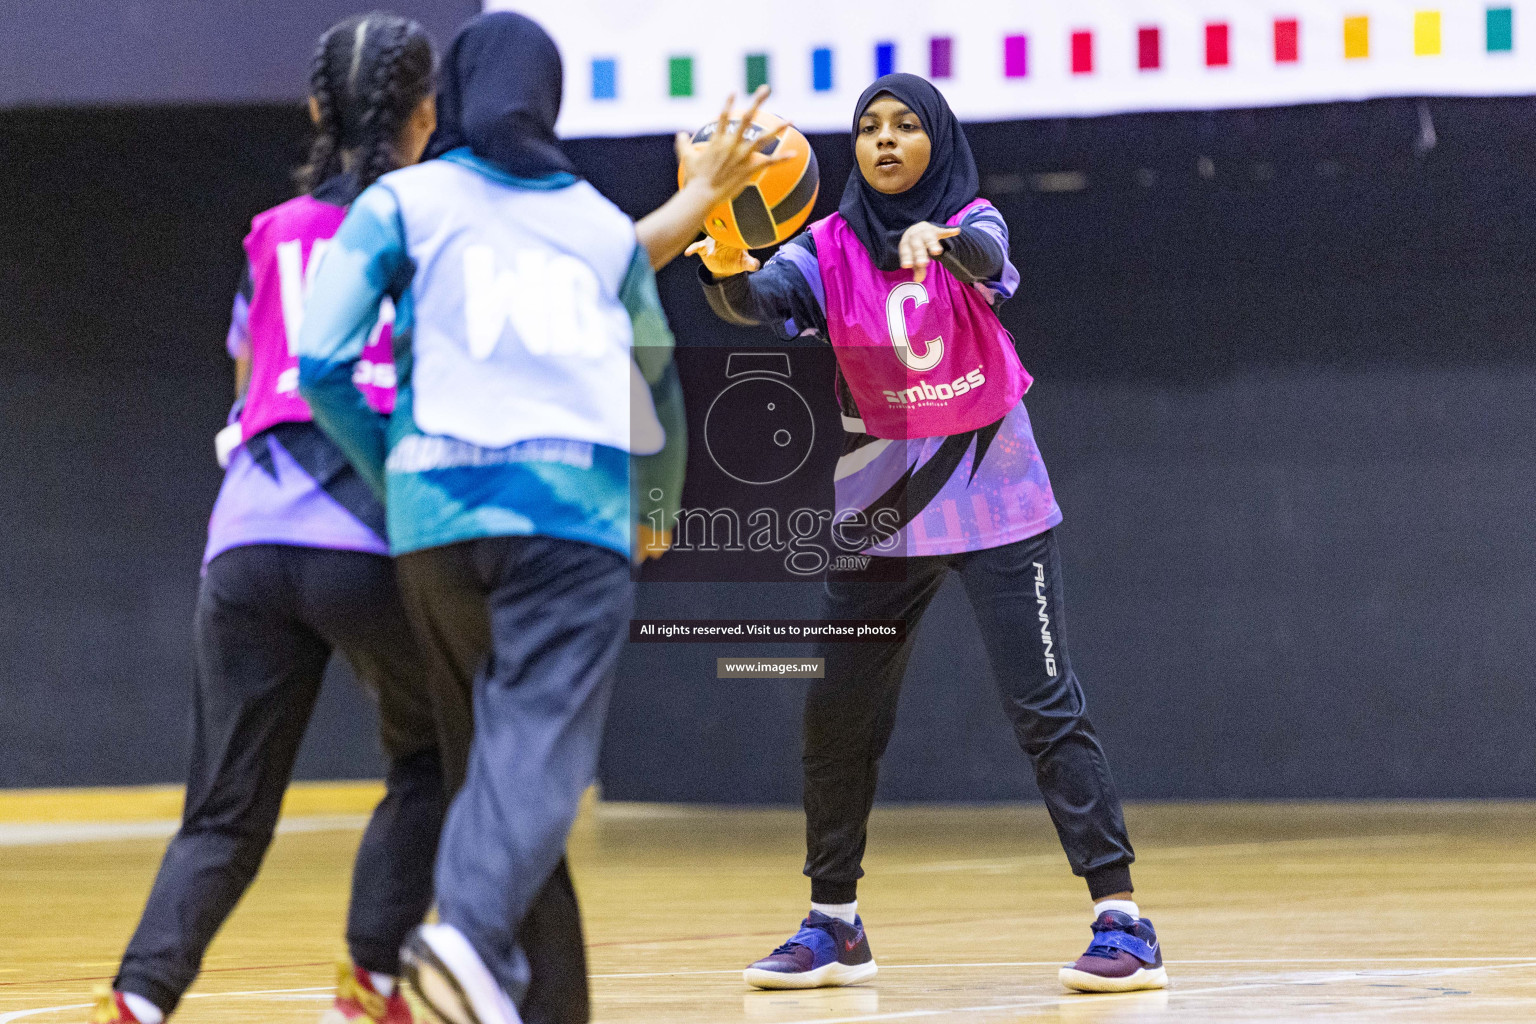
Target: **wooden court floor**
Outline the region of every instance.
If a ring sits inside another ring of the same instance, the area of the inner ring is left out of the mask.
[[[1069,874],[1041,808],[881,808],[875,817],[860,904],[882,972],[866,987],[795,994],[747,991],[738,971],[790,934],[805,909],[799,815],[791,810],[734,810],[610,804],[590,806],[573,837],[572,858],[586,912],[597,1021],[642,1024],[1022,1021],[1536,1021],[1536,949],[1527,924],[1536,906],[1536,804],[1143,804],[1127,810],[1139,854],[1138,897],[1163,938],[1172,985],[1166,993],[1082,997],[1059,990],[1054,970],[1086,945],[1088,912],[1082,885]],[[140,820],[144,803],[106,798],[59,815],[41,800],[42,825],[22,806],[0,806],[0,1024],[81,1024],[92,985],[110,977],[164,847],[166,824]],[[315,1022],[326,1004],[340,942],[350,858],[371,789],[342,794],[299,793],[259,881],[212,948],[203,976],[175,1019],[186,1024]],[[153,814],[174,813],[174,793],[162,793]]]

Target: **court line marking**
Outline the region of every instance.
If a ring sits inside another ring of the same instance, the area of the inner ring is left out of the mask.
[[[334,966],[336,960],[324,960],[281,964],[247,965],[224,967],[205,967],[199,973],[203,975]],[[34,980],[23,980],[0,982],[0,988],[33,985],[44,985],[104,981],[109,980],[116,975],[93,975],[62,978],[57,978]]]
[[[166,839],[175,834],[181,823],[180,819],[158,819],[149,821],[92,823],[88,822],[32,824],[0,823],[0,847],[42,846],[138,839]],[[367,825],[370,816],[361,814],[291,816],[280,819],[276,829],[278,835],[360,830]]]
[[[1212,986],[1200,989],[1155,989],[1181,998],[1266,988],[1308,987],[1376,977],[1427,978],[1536,965],[1536,958],[1524,958],[1515,962],[1485,963],[1474,966],[1420,970],[1368,970],[1299,975],[1290,979]],[[860,1024],[864,1022],[934,1017],[964,1013],[998,1013],[1035,1007],[1056,1006],[1090,997],[1096,1003],[1148,996],[1149,991],[1122,993],[1043,997],[991,1005],[934,1009],[920,1009],[837,1018],[818,1017],[776,1024]],[[1384,958],[1293,960],[1276,959],[1177,961],[1186,964],[1209,964],[1346,962],[1403,962],[1408,963],[1473,960],[1515,960],[1507,957],[1487,958]],[[290,997],[331,992],[331,986],[312,986],[295,988],[188,994],[184,999]],[[80,1003],[11,1011],[0,1015],[0,1024],[7,1024],[39,1015],[93,1007],[94,1003]],[[975,964],[888,965],[885,969],[904,969],[1027,966],[1057,966],[1058,961]],[[731,971],[664,972],[653,974],[590,975],[594,978],[626,978],[739,973]]]
[[[330,986],[269,990],[255,990],[220,993],[197,993],[186,995],[183,999],[246,997],[255,997],[331,991]],[[50,1013],[94,1007],[94,1003],[82,1003],[13,1011],[0,1014],[0,1024],[6,1024],[29,1017]]]
[[[714,942],[731,939],[771,937],[783,936],[783,929],[742,933],[725,933],[685,936],[678,936],[646,940],[632,939],[612,940],[588,943],[588,948],[638,947],[686,942]],[[984,922],[991,918],[940,919],[927,921],[888,922],[881,925],[882,929],[972,924]]]

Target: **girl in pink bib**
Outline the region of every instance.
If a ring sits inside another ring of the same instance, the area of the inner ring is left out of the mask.
[[[399,16],[376,13],[347,18],[322,35],[310,69],[311,112],[317,130],[308,165],[299,173],[303,194],[256,216],[244,244],[248,270],[235,304],[227,346],[236,363],[238,399],[225,434],[226,475],[212,514],[192,632],[196,669],[192,700],[194,730],[184,812],[111,987],[100,990],[92,1020],[98,1024],[163,1024],[195,979],[211,941],[254,879],[274,832],[284,794],[329,661],[340,655],[376,699],[387,782],[357,851],[346,933],[350,961],[339,965],[336,995],[322,1020],[328,1024],[412,1024],[412,1013],[397,985],[400,945],[431,907],[435,852],[448,794],[426,665],[411,632],[384,536],[384,508],[337,447],[320,432],[298,390],[296,342],[314,272],[356,195],[386,171],[417,160],[434,125],[434,49],[421,25]],[[379,413],[393,406],[393,376],[365,370],[354,378],[362,400]],[[371,366],[393,370],[388,323],[372,333]]]
[[[1060,560],[1052,528],[1062,520],[1021,400],[1032,382],[995,310],[1017,287],[1018,275],[1008,259],[1008,227],[997,210],[977,196],[978,174],[965,135],[938,89],[916,75],[883,76],[861,95],[853,127],[854,168],[836,212],[787,242],[764,267],[749,254],[701,242],[705,294],[718,315],[737,325],[770,324],[783,337],[817,334],[833,346],[838,366],[836,390],[848,436],[836,473],[837,521],[854,514],[884,529],[870,532],[867,569],[828,574],[828,618],[906,620],[909,638],[944,578],[955,572],[970,598],[1004,703],[1075,874],[1085,877],[1096,909],[1089,951],[1059,972],[1065,986],[1086,991],[1125,991],[1167,984],[1157,937],[1132,899],[1130,867],[1134,857],[1105,755],[1090,722],[1066,642]],[[803,765],[812,911],[789,941],[745,970],[748,984],[772,989],[854,984],[874,976],[877,967],[857,907],[856,891],[879,762],[894,727],[897,700],[911,640],[887,644],[823,642],[824,674],[806,693]]]
[[[931,265],[924,276],[906,268],[882,269],[861,243],[857,229],[839,212],[810,226],[825,300],[827,335],[868,434],[878,438],[903,439],[959,434],[998,422],[1020,399],[1032,381],[1018,358],[1012,339],[981,292],[965,285],[941,262]],[[985,200],[975,199],[943,222],[955,232],[969,212],[990,208]]]

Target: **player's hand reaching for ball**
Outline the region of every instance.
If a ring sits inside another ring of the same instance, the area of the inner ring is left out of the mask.
[[[721,244],[711,236],[694,243],[685,250],[685,255],[699,255],[706,268],[718,279],[759,270],[762,263],[747,251]]]
[[[960,235],[959,227],[938,226],[927,222],[918,222],[904,232],[898,247],[901,267],[914,270],[914,281],[920,283],[924,281],[929,263],[944,252],[942,240]]]
[[[782,136],[788,124],[749,140],[746,136],[770,91],[765,84],[755,92],[753,105],[731,125],[734,95],[727,100],[712,136],[704,144],[694,145],[688,133],[679,133],[675,144],[685,186],[663,205],[636,222],[636,238],[647,251],[653,268],[658,270],[682,252],[696,236],[707,212],[718,204],[736,197],[758,169],[792,158],[788,152],[765,155],[760,151]]]
[[[771,91],[766,84],[759,87],[753,95],[753,101],[747,112],[736,119],[736,126],[731,126],[734,95],[728,97],[713,134],[703,146],[693,146],[689,132],[678,132],[675,142],[677,156],[688,186],[709,191],[709,206],[734,198],[742,189],[754,173],[766,164],[790,159],[790,155],[763,156],[762,151],[789,128],[788,122],[754,139],[745,138],[746,131],[753,123]]]

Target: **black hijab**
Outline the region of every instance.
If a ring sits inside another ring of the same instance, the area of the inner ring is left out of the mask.
[[[561,103],[563,74],[560,55],[552,39],[537,23],[515,12],[498,12],[481,15],[467,23],[454,38],[441,66],[437,103],[438,125],[424,156],[429,159],[467,145],[474,154],[518,177],[535,178],[558,172],[576,173],[553,131]]]
[[[871,102],[881,94],[890,94],[916,113],[931,143],[930,163],[916,184],[905,192],[886,196],[864,180],[856,159],[838,208],[879,269],[890,271],[900,268],[898,245],[905,230],[921,220],[941,225],[977,197],[979,181],[975,162],[963,130],[942,94],[930,82],[913,74],[897,73],[878,78],[859,98],[853,122],[853,145],[857,142],[859,121]]]

